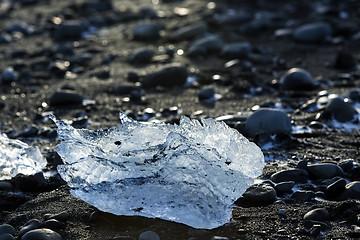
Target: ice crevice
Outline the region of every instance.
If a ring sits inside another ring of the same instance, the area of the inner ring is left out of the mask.
[[[83,129],[76,129],[64,122],[52,117],[58,128],[58,135],[61,142],[55,149],[64,161],[63,165],[58,166],[58,172],[71,188],[71,193],[75,196],[96,207],[100,210],[118,215],[139,216],[164,219],[185,224],[195,228],[213,229],[229,222],[232,216],[232,204],[237,200],[262,172],[264,165],[264,157],[259,147],[249,141],[237,131],[229,127],[223,122],[218,122],[212,119],[192,120],[186,117],[181,117],[179,125],[174,125],[162,123],[148,123],[138,122],[129,118],[125,114],[120,113],[120,126],[94,131]]]

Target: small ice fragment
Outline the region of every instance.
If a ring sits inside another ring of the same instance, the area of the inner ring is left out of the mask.
[[[58,172],[72,189],[70,193],[103,211],[118,215],[139,216],[158,218],[181,223],[197,228],[213,229],[229,222],[232,215],[232,204],[237,200],[262,172],[264,164],[264,157],[260,149],[255,144],[250,142],[237,131],[228,127],[225,123],[216,121],[212,119],[192,120],[186,117],[182,117],[179,125],[173,125],[162,123],[143,123],[130,119],[124,114],[120,113],[121,126],[95,131],[84,129],[75,129],[64,122],[53,118],[58,128],[58,134],[62,142],[55,149],[65,163],[58,167]]]
[[[4,134],[0,132],[0,180],[10,179],[20,173],[27,175],[31,175],[41,171],[46,166],[47,162],[40,152],[40,150],[36,147],[32,147],[25,143],[19,140],[10,139]]]

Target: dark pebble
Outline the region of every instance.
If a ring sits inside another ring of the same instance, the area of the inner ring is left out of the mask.
[[[0,240],[15,240],[15,238],[13,237],[14,236],[8,233],[2,233],[4,234],[0,234]]]
[[[309,176],[308,172],[302,169],[294,169],[292,170],[285,170],[275,173],[271,176],[271,180],[276,183],[292,181],[296,183],[305,183],[309,180]]]
[[[275,185],[275,187],[274,187],[277,193],[281,194],[284,193],[291,192],[291,189],[294,187],[295,183],[294,181],[288,181],[286,182],[281,182]]]
[[[317,221],[328,221],[329,219],[329,212],[324,208],[316,208],[306,213],[303,218],[304,221],[312,220]]]
[[[55,219],[48,219],[50,220],[46,220],[46,221],[41,223],[40,228],[47,228],[52,230],[56,230],[65,228],[65,224],[64,223],[59,221]]]
[[[148,49],[138,49],[134,51],[129,58],[129,62],[133,64],[146,64],[151,62],[154,55],[153,51]]]
[[[343,171],[347,172],[352,170],[354,165],[354,163],[352,159],[347,159],[349,160],[343,160],[339,162],[339,167],[341,167]]]
[[[43,228],[42,229],[38,229],[30,231],[25,234],[21,237],[21,240],[62,240],[62,239],[61,235],[56,232],[49,229]]]
[[[62,90],[64,91],[57,91],[51,95],[50,99],[49,100],[50,105],[54,106],[55,105],[78,105],[82,104],[83,98],[84,97],[80,94],[72,91],[68,91]]]
[[[128,72],[127,76],[127,80],[130,82],[138,82],[140,78],[140,76],[135,72]]]
[[[10,84],[11,82],[15,82],[17,79],[17,75],[13,68],[12,67],[8,67],[4,69],[1,74],[1,82],[4,84]]]
[[[47,185],[47,182],[42,172],[40,172],[33,175],[30,175],[18,174],[13,178],[10,181],[15,188],[21,191],[26,192],[39,192],[45,189]]]
[[[215,93],[215,89],[211,87],[207,88],[205,88],[200,90],[198,96],[200,100],[204,100],[209,99],[213,97],[214,97]]]
[[[221,55],[223,58],[230,59],[238,59],[247,58],[250,53],[252,49],[252,47],[250,43],[248,42],[240,42],[238,43],[234,43],[225,45],[222,49],[221,51]]]
[[[319,179],[328,179],[332,178],[336,176],[343,176],[344,174],[341,168],[338,166],[334,164],[328,163],[320,163],[318,164],[314,164],[307,167],[307,170],[312,178]]]
[[[129,85],[123,85],[115,87],[114,92],[115,94],[124,95],[129,95],[134,92],[140,92],[142,89],[140,87]]]
[[[325,111],[331,114],[336,120],[340,122],[344,122],[353,121],[355,117],[356,114],[358,114],[357,110],[348,102],[346,102],[340,98],[335,98],[326,106]]]
[[[337,55],[335,61],[335,65],[334,63],[335,68],[342,70],[352,70],[356,69],[357,65],[357,61],[353,55],[349,52],[344,50],[341,50]]]
[[[223,42],[215,35],[211,35],[199,39],[192,42],[189,49],[188,50],[187,55],[190,57],[200,57],[212,52],[220,52],[223,46]]]
[[[338,179],[338,180],[331,184],[327,186],[325,191],[327,195],[332,196],[339,196],[345,189],[346,183],[347,183],[345,179]]]
[[[349,99],[355,102],[359,102],[360,100],[360,94],[359,90],[352,90],[349,94]]]
[[[355,199],[360,200],[360,181],[355,181],[350,183],[345,186],[345,191],[339,196],[339,200]]]
[[[0,234],[8,233],[9,234],[14,235],[16,231],[13,226],[12,226],[8,224],[2,224],[4,225],[0,225]]]
[[[160,240],[160,239],[159,235],[155,232],[151,231],[147,231],[142,233],[141,233],[139,237],[139,240]]]
[[[299,68],[292,68],[286,72],[281,78],[280,81],[283,89],[286,90],[298,91],[301,90],[312,90],[315,88],[316,84],[313,78],[310,73],[303,69]]]
[[[160,25],[156,23],[149,22],[147,23],[139,23],[138,26],[137,24],[133,30],[133,38],[134,40],[143,41],[147,41],[156,40],[160,38],[160,33],[161,27]]]
[[[21,237],[28,232],[35,229],[39,228],[40,224],[41,224],[39,220],[37,219],[32,219],[25,223],[23,227],[22,226],[18,233],[18,236]]]
[[[247,132],[248,136],[253,137],[257,134],[261,133],[272,134],[281,134],[290,135],[291,129],[291,124],[290,117],[284,112],[280,110],[270,109],[260,109],[252,114],[246,121],[245,127]]]
[[[18,138],[23,137],[25,138],[38,136],[37,135],[39,131],[39,130],[37,126],[29,126],[24,129],[13,133],[14,134],[8,134],[8,137],[13,138]]]
[[[207,31],[207,27],[206,24],[202,23],[198,24],[190,26],[182,27],[175,31],[170,37],[171,40],[175,41],[179,41],[186,40],[194,38],[203,34]]]
[[[268,184],[261,184],[259,185],[254,185],[247,189],[243,195],[244,200],[247,204],[259,206],[263,205],[267,205],[272,203],[275,202],[277,196],[276,192],[274,188]]]
[[[54,36],[55,40],[59,41],[64,40],[77,40],[81,38],[82,37],[82,33],[86,30],[86,26],[84,23],[84,22],[76,20],[72,20],[70,21],[66,21],[60,24],[56,30],[55,31]]]
[[[331,35],[332,31],[330,24],[323,22],[319,22],[315,23],[312,23],[303,25],[294,30],[293,36],[296,41],[308,43],[320,43],[326,41],[324,40],[328,40]]]
[[[311,200],[315,197],[315,193],[312,191],[298,190],[292,194],[291,198],[296,201],[301,202],[301,203],[306,202]]]
[[[13,186],[10,182],[6,181],[0,181],[0,191],[9,191],[13,189]],[[0,232],[1,234],[1,229]]]
[[[187,79],[188,73],[186,68],[184,67],[177,66],[173,66],[171,67],[167,67],[160,70],[156,72],[152,73],[149,74],[142,79],[141,82],[142,87],[147,88],[153,88],[158,86],[167,87],[171,87],[184,85]]]
[[[70,215],[65,211],[63,212],[62,212],[55,214],[45,214],[43,218],[45,219],[43,220],[55,219],[59,221],[67,221],[69,219]]]

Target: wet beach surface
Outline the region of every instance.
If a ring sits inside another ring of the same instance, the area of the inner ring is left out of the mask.
[[[14,227],[14,232],[0,230],[0,239],[8,233],[19,239],[32,239],[24,233],[31,229],[52,229],[53,239],[138,239],[141,233],[152,231],[162,239],[324,239],[360,237],[360,183],[359,146],[360,72],[358,68],[360,48],[359,3],[355,1],[270,1],[197,1],[193,0],[133,1],[74,1],[20,0],[13,2],[3,1],[0,6],[1,30],[0,40],[1,100],[0,130],[9,136],[39,147],[48,162],[46,178],[39,176],[20,176],[0,183],[0,224],[8,224]],[[164,220],[117,216],[99,211],[71,195],[65,182],[52,172],[62,162],[53,149],[58,143],[55,124],[48,118],[51,113],[79,128],[98,129],[119,125],[119,110],[138,121],[162,121],[168,123],[178,123],[181,115],[197,118],[212,118],[226,122],[262,147],[266,162],[263,174],[252,188],[235,203],[232,221],[224,226],[211,230],[200,230]],[[252,113],[264,108],[271,110],[257,115]],[[145,234],[139,239],[157,239]],[[33,234],[47,234],[41,231]]]

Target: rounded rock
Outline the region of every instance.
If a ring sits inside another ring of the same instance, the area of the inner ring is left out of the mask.
[[[357,61],[353,55],[349,52],[344,50],[341,50],[337,55],[335,61],[335,65],[334,63],[335,68],[343,70],[352,70],[356,69],[357,65]]]
[[[41,229],[32,230],[28,232],[21,237],[21,240],[36,240],[62,240],[62,238],[60,234],[56,232],[49,229],[43,228]]]
[[[223,42],[215,35],[211,35],[199,39],[195,41],[191,44],[187,54],[190,57],[197,57],[205,55],[209,53],[210,52],[217,52],[221,50],[223,46]]]
[[[330,113],[335,119],[336,120],[340,122],[344,122],[353,121],[358,112],[350,103],[346,102],[340,98],[335,98],[326,106],[325,111]]]
[[[243,195],[244,200],[248,203],[250,204],[259,205],[264,205],[273,203],[276,199],[277,195],[275,189],[271,186],[268,184],[261,184],[259,185],[254,185],[247,189]]]
[[[15,231],[14,227],[8,224],[2,224],[4,225],[0,225],[0,234],[4,234],[7,233],[13,235],[14,235],[16,231]]]
[[[150,22],[148,23],[139,23],[138,26],[137,24],[133,30],[133,38],[134,40],[143,41],[147,41],[156,40],[160,38],[160,30],[161,28],[159,24]]]
[[[320,43],[326,40],[331,36],[332,32],[332,30],[331,25],[325,22],[319,22],[315,23],[312,23],[303,25],[294,30],[293,36],[296,41],[307,43]]]
[[[288,181],[286,182],[281,182],[275,185],[275,187],[274,187],[277,193],[281,194],[282,193],[291,192],[291,189],[294,187],[295,183],[294,181]]]
[[[2,233],[4,234],[0,234],[0,240],[15,240],[14,236],[8,233]]]
[[[139,240],[160,240],[160,238],[158,234],[152,231],[148,231],[141,233],[139,237]]]
[[[345,190],[339,197],[340,200],[355,199],[360,200],[360,181],[355,181],[350,183],[345,186]]]
[[[283,170],[275,173],[271,175],[271,180],[276,183],[294,181],[292,182],[299,183],[306,183],[309,179],[309,177],[308,172],[302,169],[294,169],[290,170]]]
[[[185,67],[175,66],[170,66],[172,67],[167,67],[160,70],[156,72],[150,74],[146,76],[141,80],[141,84],[143,88],[151,88],[159,86],[166,87],[171,87],[184,85],[187,79],[188,73],[186,68]]]
[[[133,64],[143,64],[150,63],[154,55],[153,51],[152,51],[148,49],[138,49],[133,52],[129,58],[129,62]]]
[[[222,57],[228,59],[232,59],[247,58],[250,53],[252,49],[252,47],[250,43],[248,42],[241,42],[237,43],[234,43],[225,45],[222,49],[221,54]]]
[[[49,100],[51,106],[52,105],[68,105],[75,104],[73,105],[82,104],[83,98],[84,97],[80,94],[72,91],[55,91],[51,96]]]
[[[313,90],[316,85],[316,84],[313,78],[309,72],[303,69],[299,68],[291,68],[281,77],[280,81],[283,89],[286,90],[298,91],[301,90]]]
[[[197,36],[201,35],[206,32],[207,28],[206,24],[202,23],[199,24],[191,26],[182,27],[177,30],[172,34],[170,38],[175,41],[180,41],[188,39],[191,39]]]
[[[1,82],[4,84],[8,84],[12,82],[15,82],[17,79],[17,75],[12,67],[8,67],[4,69],[1,75]]]
[[[215,94],[215,89],[211,87],[209,88],[205,88],[200,90],[198,96],[200,100],[206,100],[212,98]]]
[[[291,131],[291,124],[290,117],[284,112],[280,110],[270,109],[260,109],[252,114],[246,121],[245,128],[249,136],[252,137],[259,133],[274,134],[281,134],[290,135]]]
[[[79,39],[82,37],[82,33],[87,29],[82,21],[74,20],[70,20],[72,21],[67,21],[60,24],[56,30],[54,34],[55,39],[59,41],[64,40],[70,40]]]
[[[47,228],[53,230],[61,229],[65,228],[65,224],[64,223],[59,221],[55,219],[51,219],[47,220],[45,222],[41,223],[40,227],[43,228]]]
[[[41,223],[40,222],[38,219],[32,219],[25,223],[25,224],[20,230],[18,234],[19,236],[20,237],[27,233],[28,232],[35,229],[39,227]]]
[[[329,212],[324,208],[316,208],[306,213],[303,218],[304,221],[328,221],[329,219]]]
[[[334,164],[328,163],[320,163],[318,164],[314,164],[307,167],[307,170],[312,178],[319,179],[328,179],[332,178],[336,176],[341,176],[344,174],[341,168],[338,166]]]
[[[344,179],[338,179],[338,180],[331,184],[327,186],[326,190],[325,190],[328,195],[331,196],[337,196],[342,193],[345,189],[346,184],[346,180]]]
[[[69,219],[70,215],[65,211],[55,214],[45,214],[44,216],[44,220],[55,219],[59,221],[67,221]]]

